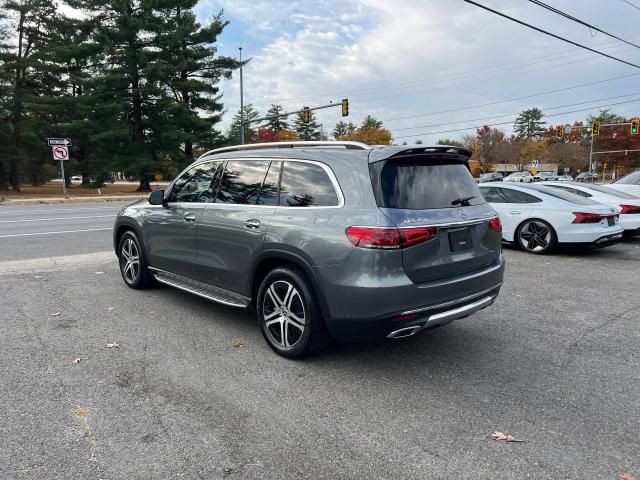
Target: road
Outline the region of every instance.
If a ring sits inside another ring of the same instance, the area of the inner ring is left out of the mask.
[[[467,478],[480,479],[617,479],[626,471],[640,478],[640,341],[639,332],[640,238],[600,251],[566,251],[542,258],[506,248],[506,283],[496,304],[474,316],[408,339],[363,345],[335,345],[323,356],[296,362],[277,357],[264,342],[251,313],[220,306],[166,287],[137,292],[123,286],[115,260],[100,253],[111,248],[109,231],[0,238],[0,251],[11,250],[11,261],[0,261],[0,392],[0,479],[308,478],[313,479]],[[111,218],[70,219],[81,211],[56,212],[35,205],[12,217],[48,219],[12,228],[14,234],[109,227]],[[496,442],[489,437],[494,430],[511,434],[524,443]],[[117,205],[84,205],[96,216],[115,212]],[[52,267],[46,256],[54,252],[62,254]],[[51,220],[54,214],[67,220]]]
[[[117,212],[125,205],[132,202],[106,202],[9,206],[0,206],[0,261],[90,253],[112,249],[111,231]]]

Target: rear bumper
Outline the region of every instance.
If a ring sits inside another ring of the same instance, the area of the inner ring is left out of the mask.
[[[449,302],[443,305],[434,305],[405,311],[390,317],[374,319],[334,319],[326,321],[328,329],[333,337],[339,340],[352,342],[371,341],[387,338],[397,339],[411,336],[423,330],[435,328],[469,316],[493,304],[498,295],[501,286],[497,285],[488,292],[481,292],[477,295]]]
[[[581,246],[595,248],[602,248],[613,245],[620,242],[623,238],[623,231],[621,231],[611,234],[603,235],[599,237],[593,241],[585,242],[563,242],[562,245],[567,246]]]

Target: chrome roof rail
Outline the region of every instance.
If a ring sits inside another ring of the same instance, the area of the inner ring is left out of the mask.
[[[370,150],[372,147],[364,143],[351,141],[291,141],[289,142],[278,142],[262,143],[239,145],[220,148],[208,151],[201,155],[199,158],[220,153],[238,151],[245,151],[265,149],[290,148],[312,148],[316,147],[339,148],[358,150]]]

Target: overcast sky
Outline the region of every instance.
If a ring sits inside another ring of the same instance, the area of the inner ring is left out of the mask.
[[[577,48],[502,18],[459,0],[328,0],[306,1],[265,0],[201,0],[197,8],[198,17],[203,23],[222,8],[231,23],[221,38],[219,53],[236,56],[240,45],[251,60],[245,71],[245,103],[252,103],[263,113],[271,103],[280,103],[290,110],[349,98],[351,107],[350,121],[360,122],[367,113],[383,120],[396,142],[421,140],[433,142],[442,137],[456,137],[474,131],[425,134],[489,123],[511,122],[514,114],[526,108],[539,107],[549,114],[639,99],[635,102],[612,106],[615,112],[628,116],[640,114],[640,70]],[[545,10],[525,0],[478,0],[483,4],[563,36],[634,63],[640,63],[640,49],[614,40]],[[622,0],[546,0],[552,5],[624,39],[640,43],[640,0],[632,0],[639,8],[634,8]],[[639,74],[627,78],[542,96],[437,114],[444,110],[461,109],[629,74]],[[222,84],[226,109],[225,126],[239,106],[239,84],[237,73],[232,80]],[[319,118],[329,132],[340,118],[340,108],[319,112]],[[573,122],[599,110],[592,110],[547,118],[550,124]],[[488,120],[474,120],[499,115],[507,116]],[[589,103],[561,108],[550,108],[579,103]],[[510,124],[500,127],[510,131]]]

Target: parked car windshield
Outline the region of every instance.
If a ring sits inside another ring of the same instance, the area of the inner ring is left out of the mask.
[[[580,205],[598,205],[599,203],[584,197],[562,190],[558,188],[543,186],[544,185],[527,184],[525,187],[523,184],[522,188],[532,189],[553,197],[569,202]]]
[[[380,165],[372,164],[372,179],[375,191],[377,183],[381,190],[376,192],[377,204],[382,207],[402,209],[427,209],[456,208],[467,205],[477,205],[486,203],[467,167],[463,162],[454,159],[430,158],[420,159],[390,159],[384,165],[380,174],[378,173]],[[380,175],[379,181],[374,176]]]
[[[619,179],[612,183],[619,184],[623,184],[640,185],[640,171],[636,171],[623,177]]]
[[[603,193],[623,199],[638,200],[639,198],[630,194],[608,187],[600,185],[593,184],[588,186],[588,188]]]

